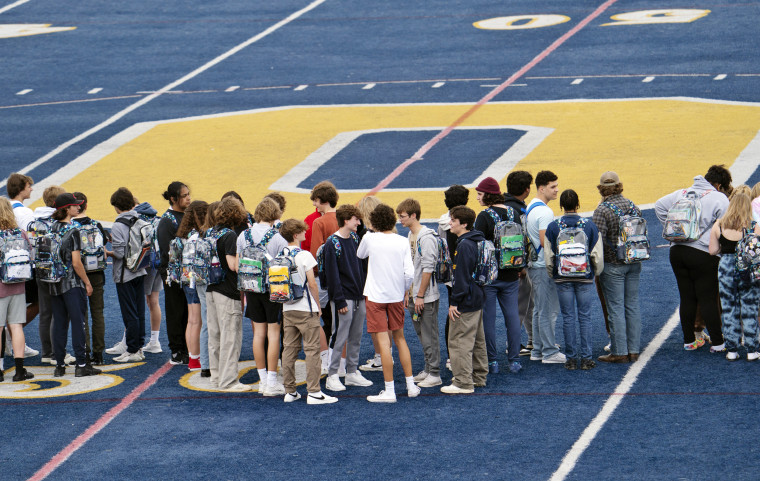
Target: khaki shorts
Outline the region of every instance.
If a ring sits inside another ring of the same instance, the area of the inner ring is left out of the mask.
[[[24,324],[26,321],[26,303],[25,294],[23,293],[0,298],[0,328],[8,324]]]
[[[405,312],[404,311],[404,301],[400,301],[395,303],[375,303],[367,299],[366,302],[367,332],[374,333],[399,330],[403,329]]]

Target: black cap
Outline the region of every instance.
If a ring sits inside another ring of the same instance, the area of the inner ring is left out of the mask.
[[[64,193],[57,196],[55,202],[54,207],[58,210],[74,205],[82,205],[84,201],[76,199],[71,193]]]

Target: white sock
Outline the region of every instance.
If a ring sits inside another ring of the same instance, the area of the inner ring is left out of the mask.
[[[389,382],[385,382],[385,389],[386,393],[390,393],[395,394],[394,380]]]
[[[160,331],[151,331],[150,343],[151,342],[159,342],[159,337]]]
[[[414,385],[414,381],[412,376],[408,376],[410,377],[405,377],[406,382],[407,386]]]
[[[342,371],[345,371],[346,369],[346,358],[341,358],[340,361],[340,368],[338,368]]]
[[[267,382],[268,385],[272,386],[277,384],[277,371],[268,371]]]
[[[329,350],[325,350],[320,352],[320,356],[323,369],[327,367],[329,362],[328,360],[329,354]]]
[[[200,354],[197,355],[189,354],[189,358],[192,359],[199,359],[200,355]]]
[[[266,369],[257,369],[260,378],[260,382],[264,384],[265,386],[267,383],[267,373]]]
[[[331,364],[331,361],[333,353],[333,349],[331,347],[329,350],[328,348],[328,352],[327,361],[328,365]]]
[[[124,331],[122,339],[120,342],[123,344],[126,344],[126,331]]]
[[[381,358],[380,354],[376,353],[374,357],[375,361],[377,364],[381,364]]]

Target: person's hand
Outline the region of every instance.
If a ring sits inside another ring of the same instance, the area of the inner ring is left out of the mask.
[[[338,310],[339,314],[347,314],[348,312],[348,306],[346,306]]]
[[[414,303],[415,311],[417,314],[421,314],[424,308],[424,299],[422,299],[418,297],[416,297]]]
[[[452,321],[456,320],[460,317],[460,313],[457,308],[457,306],[450,306],[449,309],[449,315]]]
[[[86,291],[86,293],[88,297],[92,295],[93,291],[93,288],[91,284],[89,283],[85,285]]]

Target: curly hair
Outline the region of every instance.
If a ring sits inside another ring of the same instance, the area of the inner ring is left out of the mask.
[[[186,210],[178,228],[176,234],[177,237],[184,238],[193,230],[200,231],[203,229],[208,209],[208,203],[201,200],[195,200],[197,201],[192,201]]]
[[[280,233],[283,238],[289,243],[293,242],[297,235],[308,230],[308,225],[301,220],[297,219],[286,219],[282,224],[280,228]]]
[[[444,202],[446,206],[449,210],[459,205],[465,205],[468,203],[469,195],[469,190],[462,185],[456,184],[451,186],[444,191]]]
[[[621,194],[623,191],[623,186],[622,182],[614,185],[601,185],[601,184],[597,186],[598,190],[603,198],[613,195]]]
[[[482,201],[484,205],[489,206],[497,205],[499,204],[503,204],[505,200],[504,199],[504,194],[483,193]]]
[[[339,228],[344,226],[346,221],[350,220],[352,217],[356,217],[360,220],[362,220],[362,214],[358,207],[350,204],[345,204],[338,207],[336,211],[336,218]]]
[[[231,197],[228,197],[221,201],[214,214],[216,218],[216,226],[231,228],[238,226],[245,222],[247,219],[247,214],[242,204],[238,200]]]
[[[13,211],[12,205],[8,199],[4,197],[0,197],[0,230],[5,230],[12,229],[18,227],[15,215]]]
[[[130,190],[125,187],[120,187],[113,193],[110,199],[110,204],[123,212],[129,211],[135,207],[135,200],[133,195]]]
[[[396,215],[393,209],[386,204],[380,204],[374,209],[370,215],[370,221],[376,232],[383,232],[392,231],[396,223]]]
[[[205,221],[203,227],[204,231],[217,225],[216,211],[221,203],[221,201],[214,201],[208,205],[207,210]]]

